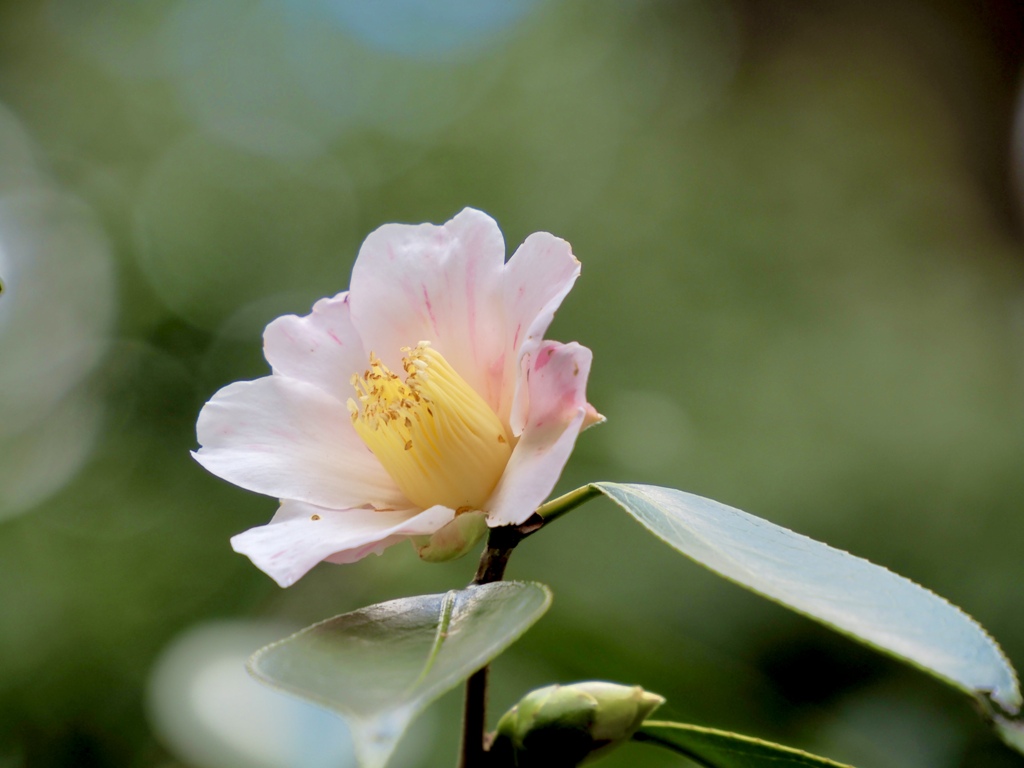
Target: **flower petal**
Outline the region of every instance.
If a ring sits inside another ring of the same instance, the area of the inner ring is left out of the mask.
[[[483,212],[467,208],[443,226],[390,224],[380,227],[364,241],[353,269],[350,287],[352,318],[367,351],[376,353],[393,371],[400,368],[401,348],[429,340],[476,392],[494,408],[498,405],[504,371],[502,336],[504,325],[499,283],[504,265],[504,240],[495,222]]]
[[[246,382],[237,382],[220,390],[202,409],[196,426],[200,449],[192,455],[209,471],[245,489],[285,499],[295,499],[338,509],[370,504],[379,508],[405,508],[410,505],[389,475],[357,435],[345,405],[313,385],[283,376],[276,375]]]
[[[547,341],[537,351],[524,357],[524,379],[528,382],[530,409],[529,417],[497,487],[485,506],[489,513],[488,522],[492,527],[520,523],[526,520],[552,491],[570,455],[579,432],[597,413],[585,400],[586,383],[592,358],[590,350],[575,343],[565,344]]]
[[[325,560],[341,563],[354,562],[372,553],[380,553],[385,548],[409,536],[430,534],[441,528],[454,517],[454,511],[443,507],[432,507],[424,511],[414,510],[377,511],[369,509],[329,509],[294,501],[284,501],[269,524],[256,527],[232,537],[231,542],[233,550],[249,557],[255,565],[269,575],[282,587],[290,586],[318,563]]]
[[[514,435],[522,433],[529,410],[529,389],[522,378],[516,375],[522,368],[523,357],[534,353],[538,349],[558,307],[580,274],[580,263],[572,253],[569,243],[543,231],[529,236],[513,255],[506,266],[502,286],[506,320],[506,352],[504,378],[506,383],[497,415],[510,425]]]
[[[351,321],[347,292],[317,301],[310,314],[304,316],[288,315],[280,317],[269,324],[264,333],[264,353],[274,372],[315,385],[344,403],[355,393],[350,381],[352,374],[364,372],[368,364],[368,355]]]

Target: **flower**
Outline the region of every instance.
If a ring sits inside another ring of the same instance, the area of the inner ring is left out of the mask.
[[[504,241],[495,221],[482,212],[467,208],[443,226],[385,224],[364,241],[354,266],[349,291],[317,302],[309,315],[277,317],[264,332],[264,352],[273,374],[256,380],[233,383],[217,392],[201,411],[196,428],[201,449],[192,455],[210,472],[247,489],[279,498],[282,504],[270,523],[232,537],[232,546],[283,586],[292,584],[319,562],[351,563],[406,538],[432,536],[462,514],[483,512],[489,527],[523,523],[550,494],[582,429],[603,419],[586,401],[585,389],[592,353],[580,344],[545,341],[542,337],[581,269],[568,243],[547,233],[534,233],[504,262]]]

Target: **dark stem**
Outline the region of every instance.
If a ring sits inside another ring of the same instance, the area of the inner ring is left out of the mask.
[[[489,668],[485,666],[473,674],[466,683],[463,723],[462,749],[460,768],[481,768],[485,765],[487,756],[486,747],[486,710]]]
[[[486,716],[489,666],[484,666],[467,679],[464,709],[461,759],[459,764],[460,768],[484,768],[488,762],[486,727]],[[507,526],[491,529],[476,575],[471,583],[477,585],[502,581],[510,555],[515,547],[525,538],[540,529],[545,521],[536,514],[518,526]]]
[[[510,554],[520,541],[543,525],[543,521],[532,517],[527,522],[519,526],[507,526],[491,529],[486,547],[482,553],[480,563],[472,584],[478,585],[502,581]]]

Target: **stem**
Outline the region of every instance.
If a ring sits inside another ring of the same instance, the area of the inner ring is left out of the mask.
[[[588,484],[572,491],[556,499],[549,501],[536,510],[536,514],[543,519],[545,524],[549,523],[593,498],[603,493],[596,485]]]
[[[519,525],[514,525],[491,528],[477,572],[471,584],[478,585],[502,581],[511,553],[520,542],[557,518],[601,493],[595,485],[587,485],[546,503],[537,509],[535,514]],[[467,679],[463,719],[462,747],[459,768],[485,768],[490,763],[486,731],[486,715],[489,667],[485,666]]]
[[[486,710],[489,668],[485,665],[468,679],[466,685],[463,721],[462,752],[459,768],[479,768],[485,765],[487,755],[485,746],[486,736]]]
[[[464,705],[462,747],[459,768],[481,768],[487,764],[486,730],[486,715],[489,667],[485,665],[467,680]],[[491,529],[478,569],[471,584],[478,585],[501,581],[513,549],[523,538],[539,528],[531,526],[529,532],[520,531],[525,526],[509,526]]]
[[[472,584],[477,585],[501,581],[512,551],[524,537],[540,527],[532,528],[527,534],[519,529],[525,526],[508,526],[490,529],[487,545],[481,557],[480,563]]]

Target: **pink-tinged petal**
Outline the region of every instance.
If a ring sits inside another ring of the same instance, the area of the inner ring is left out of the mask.
[[[545,428],[553,423],[565,423],[576,417],[578,410],[582,408],[588,414],[595,413],[586,400],[586,386],[592,360],[592,351],[575,342],[563,343],[545,340],[534,353],[523,360],[529,365],[526,375],[530,398],[530,410],[525,429],[533,430]]]
[[[514,451],[499,483],[487,504],[488,510],[488,524],[492,527],[507,525],[517,525],[525,521],[550,495],[573,449],[577,437],[582,428],[585,412],[581,407],[574,419],[558,428],[554,425],[543,430],[525,430]]]
[[[251,381],[234,383],[220,390],[202,409],[196,426],[200,450],[192,455],[210,472],[246,489],[279,498],[300,500],[337,509],[368,505],[383,508],[407,508],[409,504],[392,479],[355,432],[346,406],[312,384],[277,375]]]
[[[578,434],[596,413],[584,398],[592,357],[590,350],[575,343],[544,342],[536,351],[524,359],[530,393],[530,412],[522,433],[496,489],[485,506],[489,513],[488,522],[492,527],[520,523],[526,520],[552,491],[572,451]]]
[[[347,294],[343,293],[333,298],[320,299],[313,307],[311,313],[305,316],[287,315],[278,318],[268,325],[264,333],[264,353],[274,372],[315,385],[343,402],[354,394],[350,380],[353,373],[362,373],[368,366],[368,355],[351,321]]]
[[[521,370],[524,358],[531,355],[538,349],[558,307],[580,274],[580,265],[567,242],[542,231],[529,236],[513,255],[506,266],[502,286],[506,317],[505,366],[503,377],[505,384],[498,412],[500,418],[509,424],[514,434],[519,435],[524,428],[529,410],[529,390],[523,377],[516,375]]]
[[[353,562],[372,553],[379,553],[388,546],[410,536],[431,534],[454,518],[454,511],[443,507],[432,507],[424,511],[414,510],[377,511],[366,509],[329,509],[294,501],[284,501],[269,524],[253,528],[231,538],[233,550],[249,557],[255,565],[269,575],[282,587],[290,586],[320,562],[326,560],[343,563]]]
[[[422,340],[430,341],[472,388],[494,407],[498,405],[504,370],[502,336],[504,328],[500,284],[504,262],[504,240],[495,222],[482,212],[467,208],[443,226],[390,224],[380,227],[364,241],[353,269],[350,290],[352,320],[368,352],[373,351],[391,368],[398,371],[402,347],[413,346]]]

